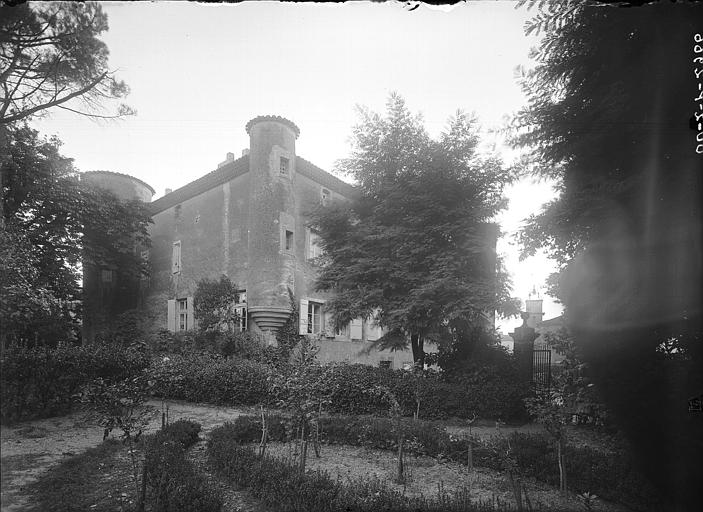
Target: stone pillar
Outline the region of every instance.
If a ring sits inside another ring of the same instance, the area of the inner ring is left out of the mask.
[[[521,315],[523,322],[522,326],[516,328],[514,332],[509,334],[514,339],[514,347],[513,351],[518,363],[520,382],[531,382],[533,370],[533,359],[534,341],[538,336],[534,329],[527,324],[530,317],[530,313],[524,311]]]
[[[289,288],[294,291],[294,284],[297,247],[304,243],[304,233],[296,233],[297,204],[294,191],[296,172],[295,141],[299,134],[298,126],[286,119],[278,116],[260,116],[247,122],[246,129],[250,137],[249,165],[250,187],[248,272],[247,285],[248,312],[259,329],[271,337],[286,321],[290,313]]]

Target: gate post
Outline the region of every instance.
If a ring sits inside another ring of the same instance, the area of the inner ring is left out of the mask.
[[[531,383],[533,375],[533,360],[534,340],[538,337],[534,328],[527,326],[527,321],[530,317],[530,313],[524,312],[520,314],[523,321],[522,326],[516,328],[514,332],[508,334],[514,339],[514,347],[513,352],[517,360],[519,371],[520,382]]]

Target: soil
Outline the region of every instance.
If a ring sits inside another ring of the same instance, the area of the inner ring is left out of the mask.
[[[466,466],[451,462],[440,462],[430,457],[406,455],[404,459],[404,483],[397,483],[397,454],[388,451],[337,445],[322,445],[319,459],[310,448],[305,469],[327,472],[333,480],[339,479],[344,482],[375,479],[387,484],[393,489],[407,496],[423,496],[429,498],[437,496],[440,489],[450,494],[469,488],[472,501],[490,504],[503,503],[516,504],[508,478],[495,471],[484,468],[475,468],[470,472]],[[584,504],[572,493],[562,495],[552,487],[532,479],[522,479],[532,507],[539,510],[584,511]],[[284,443],[270,443],[267,447],[267,453],[288,462],[294,459],[294,446]],[[600,500],[595,500],[590,510],[602,512],[627,512],[629,508]]]
[[[497,472],[482,468],[475,469],[470,475],[466,467],[453,463],[439,463],[433,458],[406,456],[406,481],[403,485],[394,483],[396,463],[394,453],[347,446],[323,446],[320,460],[310,451],[307,468],[327,471],[334,478],[348,479],[376,477],[408,495],[422,494],[429,497],[437,494],[438,486],[443,486],[446,491],[470,486],[475,501],[514,503],[508,481]],[[103,439],[103,430],[84,413],[78,412],[61,417],[39,420],[1,427],[2,512],[16,512],[31,509],[32,499],[27,490],[27,486],[64,458],[72,456],[101,443]],[[161,425],[161,415],[168,409],[169,420],[190,419],[202,424],[204,439],[212,429],[241,415],[255,413],[253,409],[223,407],[172,401],[164,402],[155,401],[148,403],[153,409],[148,431],[156,431]],[[245,491],[235,489],[210,472],[205,455],[205,441],[200,441],[191,450],[189,455],[196,465],[206,473],[220,492],[225,504],[225,511],[266,512],[264,508]],[[563,497],[553,488],[532,480],[526,480],[525,484],[533,507],[539,504],[559,510],[583,510],[583,505],[573,494]],[[488,437],[517,430],[525,432],[539,431],[541,427],[534,425],[515,427],[481,425],[472,427],[472,434],[482,437]],[[618,512],[628,509],[597,500],[592,509],[597,511]],[[290,449],[287,444],[271,443],[269,453],[287,457]],[[468,433],[468,427],[460,426],[447,427],[454,436]]]

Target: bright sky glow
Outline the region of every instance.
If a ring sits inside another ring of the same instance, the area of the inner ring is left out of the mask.
[[[104,2],[111,30],[103,37],[110,50],[110,64],[133,91],[126,101],[139,115],[112,123],[98,123],[64,111],[53,111],[50,117],[32,123],[42,134],[56,134],[64,143],[62,154],[74,158],[79,171],[108,170],[130,174],[152,185],[160,198],[166,188],[176,189],[216,168],[230,151],[238,158],[249,143],[244,125],[259,114],[278,114],[293,120],[301,130],[296,153],[331,172],[335,161],[349,154],[348,138],[357,119],[354,106],[358,104],[382,113],[389,91],[400,92],[413,112],[421,112],[431,136],[437,136],[456,109],[477,112],[488,140],[495,140],[488,130],[499,127],[505,115],[517,111],[526,101],[512,74],[517,64],[529,65],[528,51],[538,40],[524,36],[523,24],[533,13],[515,9],[512,1],[474,1],[446,10],[421,6],[410,13],[401,3],[298,4],[271,2],[247,2],[240,4],[200,4],[188,2]],[[514,295],[524,299],[535,284],[539,290],[554,266],[542,255],[518,263],[517,248],[511,238],[524,218],[554,196],[550,184],[526,181],[507,190],[511,208],[498,219],[507,235],[499,244],[515,283]],[[545,319],[559,315],[562,309],[545,297]],[[498,322],[505,334],[520,323],[519,319]],[[504,149],[505,159],[514,158],[515,152]]]

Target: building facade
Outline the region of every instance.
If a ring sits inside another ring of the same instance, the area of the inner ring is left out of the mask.
[[[355,192],[354,188],[297,155],[296,144],[300,131],[293,122],[278,116],[259,116],[248,122],[245,128],[250,138],[250,147],[236,160],[232,153],[212,172],[150,203],[153,222],[150,231],[152,246],[143,256],[148,259],[150,274],[149,281],[141,284],[142,295],[139,305],[154,328],[166,328],[174,332],[189,331],[197,328],[192,299],[198,282],[204,278],[217,279],[222,275],[228,276],[240,289],[237,307],[242,319],[239,327],[261,334],[271,344],[275,338],[275,332],[289,319],[291,293],[299,309],[299,332],[319,340],[319,361],[349,361],[400,368],[412,365],[412,352],[366,351],[372,341],[381,336],[381,331],[371,320],[357,319],[338,331],[323,307],[330,295],[315,290],[316,258],[320,253],[316,233],[308,227],[308,214],[319,205],[336,200],[350,200]],[[148,202],[152,196],[147,194],[143,199]],[[105,183],[109,189],[117,184]]]

